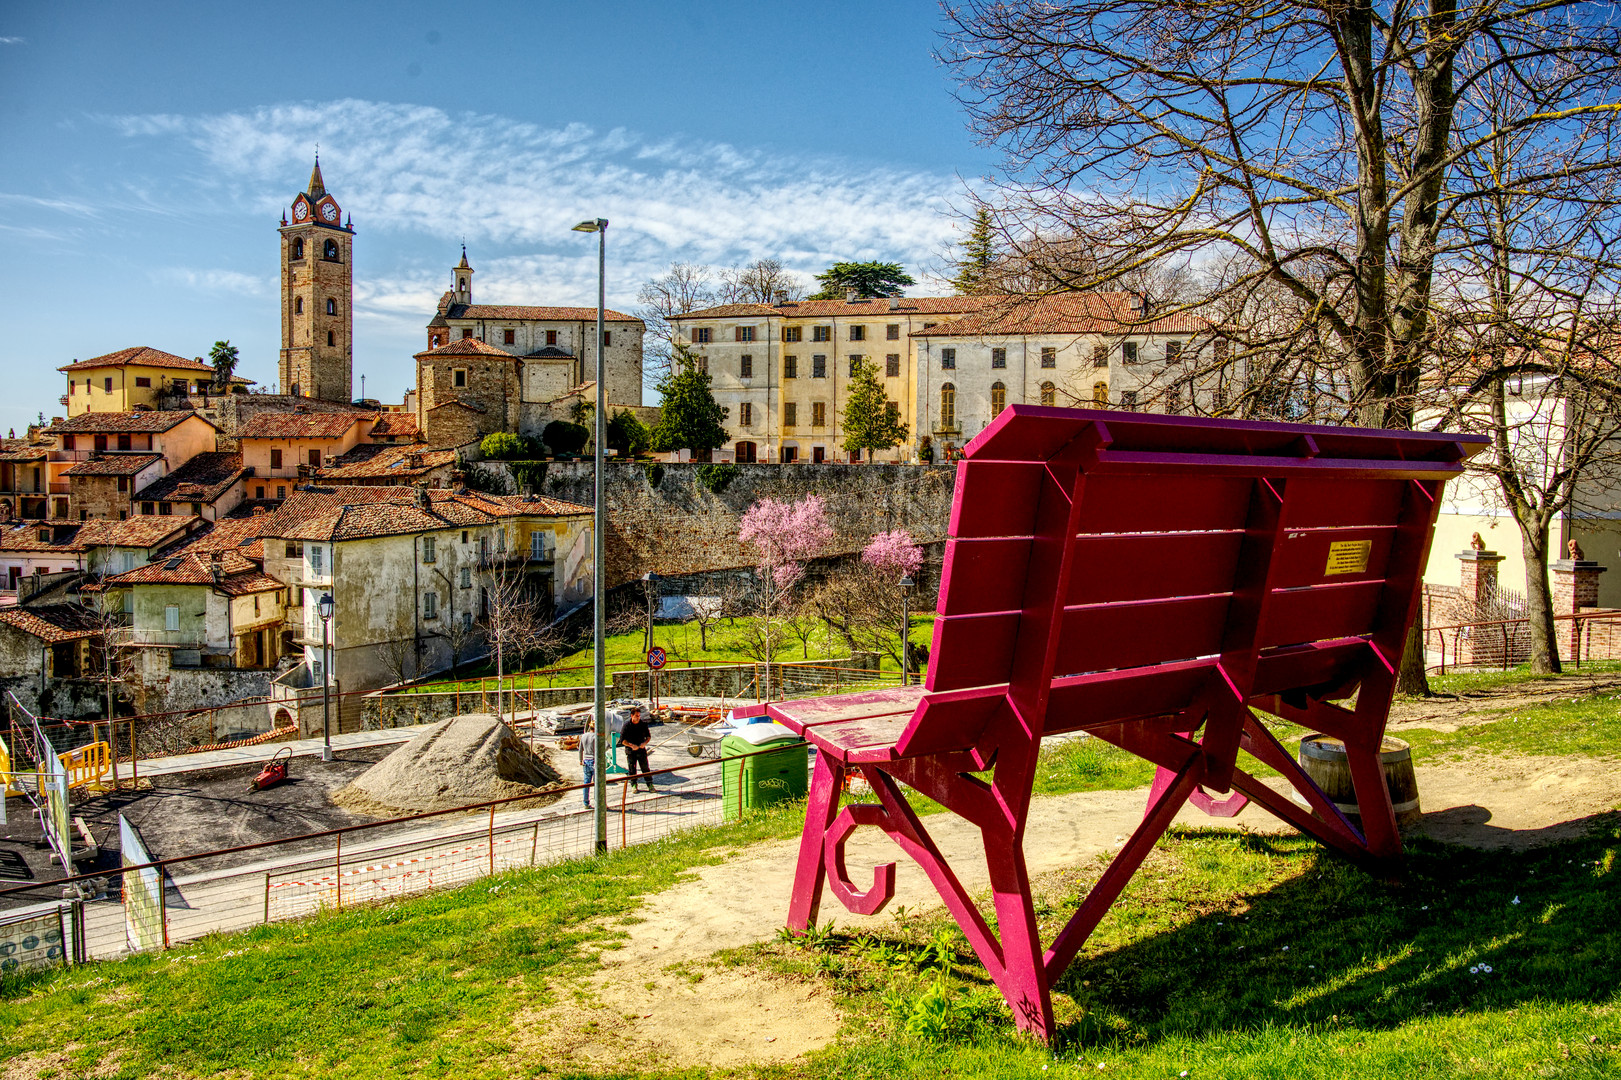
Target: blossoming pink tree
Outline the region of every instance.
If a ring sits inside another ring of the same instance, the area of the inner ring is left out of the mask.
[[[766,680],[761,696],[770,696],[770,664],[793,591],[804,574],[804,562],[824,552],[832,538],[832,528],[827,519],[825,499],[814,495],[795,501],[766,498],[757,501],[742,516],[738,539],[754,548],[759,559],[753,635],[756,647],[750,649],[766,667]]]
[[[916,574],[923,564],[923,553],[906,529],[897,529],[876,534],[862,552],[862,561],[883,577],[893,582],[898,581],[901,577]]]

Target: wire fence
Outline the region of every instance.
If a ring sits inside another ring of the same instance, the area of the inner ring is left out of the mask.
[[[552,789],[541,796],[521,796],[166,859],[148,859],[133,828],[123,819],[124,866],[0,889],[0,974],[25,966],[114,958],[147,949],[168,948],[214,933],[235,931],[330,910],[386,902],[436,889],[453,888],[495,874],[588,856],[597,849],[594,816],[584,806],[585,783]],[[746,801],[725,790],[722,761],[708,759],[653,772],[654,792],[634,793],[625,776],[607,776],[607,848],[614,849],[651,842],[688,829],[719,824],[741,815]],[[726,762],[783,752],[781,746],[727,757]]]

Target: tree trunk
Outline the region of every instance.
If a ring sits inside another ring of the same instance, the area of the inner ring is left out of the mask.
[[[1548,580],[1548,553],[1549,523],[1540,517],[1534,523],[1517,519],[1522,535],[1522,550],[1526,566],[1526,592],[1527,614],[1530,631],[1530,668],[1532,672],[1541,674],[1561,672],[1561,667],[1551,593]]]
[[[1395,690],[1397,694],[1415,697],[1428,697],[1432,694],[1427,678],[1424,642],[1424,616],[1421,608],[1409,630],[1397,674]]]

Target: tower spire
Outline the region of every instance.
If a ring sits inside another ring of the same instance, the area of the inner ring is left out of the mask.
[[[318,199],[323,197],[326,193],[319,163],[319,153],[317,148],[314,165],[311,175],[307,192],[311,199]]]

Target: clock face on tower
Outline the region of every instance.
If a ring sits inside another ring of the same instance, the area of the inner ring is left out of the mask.
[[[295,221],[304,221],[309,215],[309,207],[307,203],[300,199],[293,207],[293,217]]]
[[[321,205],[320,210],[321,217],[326,221],[330,223],[334,223],[338,220],[340,212],[338,207],[334,202],[327,201]]]

